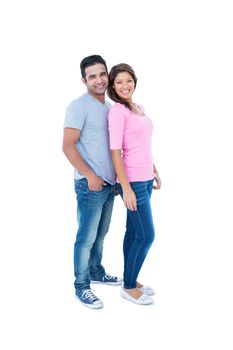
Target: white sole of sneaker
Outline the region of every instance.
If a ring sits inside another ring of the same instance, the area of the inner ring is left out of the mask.
[[[104,306],[102,302],[97,304],[88,304],[84,303],[80,300],[78,296],[75,295],[75,298],[83,305],[88,308],[95,309],[99,309],[104,307],[102,306]]]
[[[114,282],[109,282],[95,281],[91,281],[92,284],[101,284],[110,285],[117,286],[122,285],[122,281]]]

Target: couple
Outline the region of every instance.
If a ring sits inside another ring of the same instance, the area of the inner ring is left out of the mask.
[[[75,295],[85,306],[96,309],[103,307],[102,301],[94,295],[90,287],[90,283],[101,283],[115,285],[122,284],[121,293],[122,297],[137,304],[152,304],[153,289],[138,282],[137,278],[145,258],[154,239],[154,230],[150,199],[153,188],[158,189],[161,185],[161,181],[153,162],[151,142],[153,125],[150,119],[146,115],[142,106],[132,101],[132,95],[136,87],[137,79],[132,68],[126,64],[119,64],[111,68],[109,76],[105,60],[100,55],[93,55],[84,58],[80,65],[82,80],[87,89],[86,93],[72,102],[67,108],[64,126],[63,151],[68,159],[75,169],[74,180],[77,199],[77,208],[78,230],[74,247],[74,255]],[[101,262],[104,239],[109,229],[115,194],[115,189],[120,194],[127,209],[126,231],[123,244],[124,262],[124,272],[123,279],[107,274]],[[105,90],[115,103],[112,107],[105,100]],[[152,186],[155,179],[157,186]]]

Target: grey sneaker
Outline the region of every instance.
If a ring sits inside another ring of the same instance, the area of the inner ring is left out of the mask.
[[[98,309],[103,307],[103,303],[99,298],[94,295],[91,289],[88,289],[80,291],[76,289],[76,291],[75,295],[80,301],[84,306],[95,309]]]
[[[98,279],[91,280],[91,283],[98,283],[110,285],[121,285],[122,283],[122,278],[112,276],[108,274],[105,274],[102,278]]]

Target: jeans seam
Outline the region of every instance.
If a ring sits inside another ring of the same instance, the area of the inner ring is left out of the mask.
[[[82,194],[82,198],[81,203],[78,199],[78,194],[77,197],[77,205],[78,203],[79,209],[79,218],[80,220],[82,215],[82,230],[85,230],[86,223],[89,221],[88,210],[90,209],[88,203],[88,197],[89,197],[91,193],[90,191],[86,191],[86,185],[84,190],[83,185],[81,185],[80,191],[77,191]],[[109,207],[113,207],[113,204],[110,205],[110,202],[114,202],[114,192],[110,187],[107,193],[106,192],[107,197],[103,204],[101,198],[101,193],[98,198],[99,203],[98,204],[98,208],[102,207],[101,208],[101,215],[98,223],[98,227],[100,226],[99,225],[101,217],[104,213],[105,211],[105,216],[109,211]],[[79,262],[76,266],[76,272],[78,269],[79,273],[75,273],[75,285],[79,284],[79,282],[82,284],[82,282],[78,280],[78,276],[83,270],[82,266],[80,264],[80,260]],[[90,286],[90,267],[88,264],[88,277],[86,274],[86,278],[88,278],[89,284]],[[105,210],[103,211],[103,206],[106,206]],[[99,231],[97,227],[96,236],[98,232]],[[107,233],[109,229],[109,225],[107,230],[106,234]],[[79,228],[80,226],[80,221],[79,223]],[[77,240],[77,236],[76,239],[75,244]],[[90,262],[90,257],[89,259],[89,264]],[[80,203],[81,205],[80,207],[79,205]],[[86,285],[86,283],[82,286]],[[75,260],[77,261],[76,257]],[[74,256],[77,257],[77,255]],[[81,245],[82,247],[82,242]],[[90,251],[91,253],[91,248]]]
[[[130,285],[132,284],[132,281],[134,273],[136,262],[139,252],[141,248],[141,245],[140,245],[137,251],[137,255],[136,253],[134,259],[133,263],[133,267],[132,269],[133,273],[131,274]],[[145,240],[145,230],[144,230],[140,215],[139,214],[138,212],[137,215],[140,222],[140,226],[142,227],[142,230],[141,230],[143,234],[144,242]]]
[[[86,223],[87,213],[87,207],[85,202],[84,201],[83,209],[84,213],[83,211],[83,219],[84,223]],[[75,282],[77,282],[78,277],[79,273],[75,273],[75,278]],[[90,288],[90,277],[88,273],[88,288]],[[83,289],[87,289],[86,287]],[[76,272],[78,270],[74,271]],[[77,237],[76,240],[77,242]],[[83,226],[85,226],[84,224]],[[77,234],[78,236],[78,233]]]

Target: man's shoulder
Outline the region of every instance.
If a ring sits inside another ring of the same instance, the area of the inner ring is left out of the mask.
[[[88,96],[87,93],[84,93],[84,94],[71,101],[68,106],[68,108],[73,108],[77,107],[75,108],[81,107],[86,104],[87,100],[88,100]]]
[[[109,109],[113,106],[112,105],[108,100],[105,100],[105,104]]]

